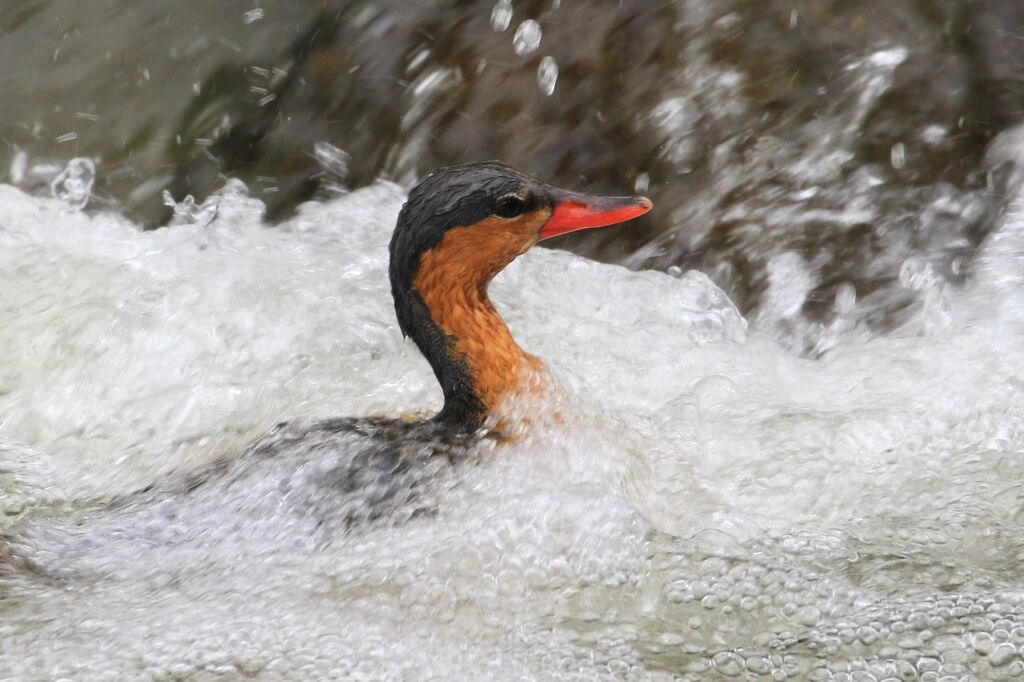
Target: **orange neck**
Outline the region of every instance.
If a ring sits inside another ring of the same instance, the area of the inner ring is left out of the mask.
[[[449,231],[438,246],[422,255],[419,269],[414,284],[437,327],[447,336],[452,357],[466,367],[473,392],[489,415],[509,396],[518,391],[525,372],[543,366],[538,359],[523,351],[515,341],[508,328],[487,296],[486,287],[495,274],[533,243],[524,243],[521,235],[477,225],[471,233],[470,228],[457,228]]]

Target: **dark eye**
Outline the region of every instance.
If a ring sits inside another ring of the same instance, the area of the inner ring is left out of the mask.
[[[494,214],[500,217],[508,219],[516,217],[522,214],[525,210],[526,202],[521,196],[513,194],[502,196],[498,201],[495,208]]]

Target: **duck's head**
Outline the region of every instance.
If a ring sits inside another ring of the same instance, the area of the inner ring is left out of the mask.
[[[566,191],[541,182],[504,164],[489,162],[450,167],[435,171],[412,190],[400,214],[390,245],[390,280],[399,324],[404,334],[412,338],[431,364],[444,392],[445,405],[438,419],[476,429],[517,384],[525,364],[534,360],[519,349],[487,297],[486,286],[497,273],[538,241],[577,230],[600,227],[618,223],[646,213],[653,206],[645,197],[597,197]]]

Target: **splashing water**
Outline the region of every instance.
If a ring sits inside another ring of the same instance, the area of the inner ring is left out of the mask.
[[[69,568],[63,583],[0,569],[0,669],[17,679],[159,677],[310,679],[670,679],[790,679],[963,677],[998,681],[1024,673],[1019,633],[1024,630],[1024,492],[1022,385],[1024,199],[1018,199],[972,265],[965,285],[940,289],[944,322],[871,335],[834,333],[818,359],[803,358],[774,339],[776,319],[796,319],[811,278],[808,263],[795,253],[770,262],[773,314],[750,329],[726,295],[700,273],[635,272],[537,248],[497,277],[491,295],[522,345],[546,360],[558,384],[524,439],[502,445],[443,493],[435,512],[398,525],[357,529],[311,540],[308,530],[258,504],[279,480],[270,475],[232,492],[252,504],[197,507],[169,498],[153,538],[177,537],[176,544],[135,542],[148,528],[97,503],[241,449],[282,419],[430,412],[441,400],[429,368],[394,324],[386,276],[386,244],[404,193],[384,183],[302,209],[275,230],[259,223],[263,208],[234,183],[221,194],[213,222],[142,232],[121,217],[85,214],[65,204],[0,187],[0,307],[14,312],[0,336],[0,513],[0,529],[16,538],[22,529],[82,521],[84,530],[120,522],[118,533],[79,536],[93,572],[77,576],[57,534],[34,534],[31,549],[46,565]],[[900,271],[904,285],[923,295],[937,284],[927,261],[911,261]],[[833,304],[846,322],[864,304],[850,285],[841,285]]]
[[[314,145],[314,155],[322,170],[324,178],[322,182],[322,193],[328,196],[340,194],[347,191],[346,185],[349,178],[349,169],[350,155],[342,149],[323,140]]]
[[[164,190],[163,197],[165,205],[173,209],[173,214],[168,224],[172,226],[193,224],[200,226],[206,226],[216,217],[218,206],[218,201],[216,197],[210,197],[201,204],[197,204],[193,196],[188,195],[180,203],[175,201],[169,191]]]
[[[327,172],[331,174],[337,179],[342,181],[348,178],[350,156],[343,150],[327,142],[321,141],[314,146],[314,154],[320,166]]]
[[[265,11],[261,8],[257,8],[244,12],[242,16],[243,23],[247,24],[252,24],[263,19],[265,16]]]
[[[9,171],[10,182],[15,185],[20,184],[24,179],[26,170],[28,166],[28,156],[25,151],[19,150],[14,154]]]
[[[81,158],[74,158],[68,162],[66,168],[51,182],[51,192],[54,197],[64,201],[75,208],[82,209],[88,205],[96,175],[96,165],[91,159]]]

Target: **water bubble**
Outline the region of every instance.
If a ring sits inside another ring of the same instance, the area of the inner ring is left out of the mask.
[[[542,29],[536,20],[528,19],[521,23],[517,29],[513,39],[513,47],[516,54],[522,56],[528,55],[538,49],[542,38]]]
[[[869,626],[862,626],[857,631],[857,637],[864,645],[869,646],[878,640],[879,636],[878,632],[873,628]]]
[[[1017,653],[1015,648],[1012,644],[1004,643],[995,647],[988,655],[988,662],[994,667],[1000,667],[1011,662]]]
[[[712,661],[715,668],[719,673],[727,677],[737,677],[741,675],[745,668],[745,663],[743,658],[737,654],[732,652],[721,652],[713,656]]]
[[[542,59],[538,68],[537,77],[538,84],[541,90],[545,95],[550,96],[554,91],[558,76],[558,66],[556,60],[550,56],[545,56]]]
[[[62,200],[76,208],[82,209],[88,204],[95,179],[96,169],[95,164],[91,159],[83,158],[75,158],[68,162],[67,167],[51,182],[51,191],[54,197]]]
[[[509,27],[513,14],[513,8],[510,0],[499,0],[495,5],[492,11],[491,18],[491,26],[494,31],[499,32],[504,32]]]
[[[763,676],[768,675],[771,670],[771,662],[764,656],[753,656],[745,660],[746,662],[747,670],[751,673]]]

